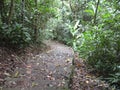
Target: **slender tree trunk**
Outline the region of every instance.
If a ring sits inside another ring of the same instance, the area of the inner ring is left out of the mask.
[[[35,13],[34,26],[34,38],[36,43],[36,41],[38,36],[37,27],[37,20],[38,22],[37,17],[37,10]],[[37,0],[35,0],[35,7],[36,11],[38,8],[38,4]]]
[[[5,15],[6,17],[5,13],[5,9],[4,11],[5,7],[5,1],[4,0],[0,0],[0,8],[1,20],[3,23],[6,23],[5,17],[6,19]]]
[[[24,25],[24,16],[25,4],[25,0],[22,0],[21,4],[22,8],[21,15],[21,20]]]
[[[94,19],[94,24],[96,24],[96,20],[97,16],[98,8],[100,1],[101,0],[98,0],[95,12]]]
[[[72,20],[76,19],[75,18],[75,11],[73,9],[71,0],[69,0],[69,3],[72,14]]]
[[[14,0],[11,0],[10,9],[8,19],[8,24],[12,23],[11,22],[12,16],[13,16],[14,4]]]
[[[64,16],[65,12],[63,8],[64,8],[64,4],[63,0],[62,1],[62,19],[64,23],[65,17]]]

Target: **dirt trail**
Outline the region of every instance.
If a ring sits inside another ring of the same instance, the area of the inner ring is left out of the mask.
[[[21,68],[16,69],[16,70],[13,76],[15,77],[11,78],[7,78],[6,81],[8,81],[4,84],[9,87],[5,87],[1,90],[67,90],[67,81],[68,81],[71,70],[73,56],[74,52],[73,52],[72,48],[71,48],[67,46],[54,41],[46,41],[44,42],[48,47],[49,45],[50,49],[39,54],[34,57],[28,57],[28,60],[26,65]]]

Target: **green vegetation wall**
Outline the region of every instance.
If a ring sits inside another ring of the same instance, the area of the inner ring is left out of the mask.
[[[17,47],[23,47],[28,45],[33,42],[41,42],[42,39],[44,35],[44,30],[46,23],[49,18],[54,17],[55,13],[55,9],[53,8],[54,4],[54,0],[50,1],[52,0],[1,0],[0,3],[0,9],[1,7],[0,14],[0,45],[4,46]]]

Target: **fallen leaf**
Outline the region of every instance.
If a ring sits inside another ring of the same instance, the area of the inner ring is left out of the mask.
[[[0,77],[0,82],[3,82],[4,80],[5,79],[1,79]]]
[[[31,65],[27,65],[27,68],[31,68]]]
[[[45,53],[49,53],[53,51],[51,50],[50,50]]]
[[[90,81],[86,81],[87,85],[89,82]]]
[[[19,76],[19,72],[17,70],[14,76],[15,78]]]
[[[56,67],[60,67],[60,64],[56,64]]]
[[[55,78],[49,75],[47,75],[47,78],[50,80],[55,80]]]
[[[82,66],[81,63],[76,63],[76,67],[81,67]]]
[[[31,74],[31,70],[27,70],[26,72],[27,74]]]
[[[68,59],[64,61],[67,63],[68,63],[72,60],[68,58]]]
[[[32,85],[32,87],[34,87],[38,85],[37,83],[33,82]]]
[[[37,67],[40,63],[36,63]]]
[[[64,67],[64,70],[67,71],[67,67]]]
[[[5,72],[4,75],[9,76],[11,76],[9,73]]]

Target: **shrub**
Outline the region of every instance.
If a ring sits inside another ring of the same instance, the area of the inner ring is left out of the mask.
[[[71,33],[70,32],[70,28],[69,27],[70,23],[68,19],[68,21],[64,21],[60,19],[53,18],[51,19],[47,22],[47,28],[45,34],[46,32],[46,38],[49,39],[54,39],[62,42],[66,44],[69,44],[70,46],[71,42],[72,37],[73,38]]]
[[[1,44],[5,46],[15,47],[22,48],[29,44],[31,40],[31,35],[28,33],[30,32],[29,29],[24,27],[20,24],[16,23],[16,24],[10,26],[6,25],[1,25],[0,30],[0,38],[1,36],[0,40]]]
[[[110,84],[114,82],[113,79],[117,78],[117,81],[116,79],[115,83],[119,83],[120,85],[120,78],[117,77],[119,77],[118,74],[120,70],[120,68],[117,67],[120,67],[120,31],[104,30],[99,29],[101,30],[99,30],[95,28],[91,28],[90,30],[86,31],[83,33],[82,34],[82,44],[78,47],[78,51],[79,51],[81,57],[86,58],[86,61],[88,64],[89,65],[102,76],[103,76],[105,80],[107,76],[108,77],[109,77]],[[106,79],[108,80],[108,78]]]

